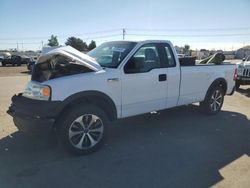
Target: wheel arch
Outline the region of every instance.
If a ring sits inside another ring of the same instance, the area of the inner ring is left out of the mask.
[[[92,104],[96,106],[101,108],[107,115],[110,121],[111,120],[112,121],[117,119],[117,111],[116,106],[112,99],[109,96],[102,92],[98,91],[82,91],[84,92],[79,92],[72,95],[66,98],[62,103],[59,108],[57,117],[60,117],[65,111],[74,106],[78,105],[82,103]]]
[[[214,80],[210,85],[206,93],[205,99],[206,97],[207,99],[207,96],[212,89],[217,86],[221,87],[223,89],[224,95],[226,94],[227,90],[227,81],[223,78],[218,78]]]

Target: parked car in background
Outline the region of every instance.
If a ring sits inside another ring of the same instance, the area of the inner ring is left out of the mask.
[[[9,108],[8,112],[13,118],[15,124],[19,130],[27,131],[32,130],[42,130],[56,129],[60,139],[66,148],[75,153],[80,154],[86,154],[95,151],[102,144],[107,132],[107,127],[110,126],[110,122],[114,120],[160,110],[193,103],[200,102],[200,108],[206,113],[210,115],[216,114],[221,110],[225,95],[233,94],[235,85],[236,64],[224,63],[219,65],[213,64],[194,64],[188,63],[183,66],[180,63],[176,52],[171,42],[167,41],[152,40],[139,42],[123,41],[108,42],[103,44],[86,54],[84,54],[69,46],[59,48],[51,51],[40,56],[32,72],[31,80],[27,85],[24,92],[12,97],[12,103]]]
[[[186,54],[177,54],[178,56],[178,58],[183,58],[187,56]]]
[[[38,58],[39,57],[31,57],[31,59],[29,63],[27,63],[27,69],[30,71],[32,71],[33,67],[35,64]]]
[[[22,55],[12,55],[8,58],[6,58],[2,60],[2,66],[7,66],[5,65],[11,64],[13,66],[18,65],[16,66],[21,66],[22,64],[26,64],[30,62],[30,58],[28,56]]]
[[[238,65],[238,70],[236,84],[236,89],[239,89],[240,85],[250,85],[250,54],[247,58],[243,59],[241,63],[239,64]]]
[[[4,58],[4,56],[0,55],[0,61],[1,63]]]

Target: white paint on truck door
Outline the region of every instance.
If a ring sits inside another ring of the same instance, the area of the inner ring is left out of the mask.
[[[133,115],[140,114],[152,111],[166,108],[167,84],[167,68],[161,68],[161,64],[160,60],[159,53],[155,44],[148,44],[142,46],[124,66],[124,71],[122,74],[122,117],[132,116]]]
[[[175,57],[175,53],[171,50],[174,48],[170,46],[172,45],[168,43],[164,43],[163,46],[163,51],[165,54],[165,63],[168,68],[167,69],[167,87],[168,85],[167,94],[167,100],[166,107],[169,108],[176,106],[178,102],[179,97],[180,75],[180,71],[179,64],[176,56],[176,59]]]

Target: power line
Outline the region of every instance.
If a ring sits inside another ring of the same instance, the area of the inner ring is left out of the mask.
[[[250,30],[250,27],[242,27],[240,28],[188,28],[172,29],[145,29],[131,28],[127,28],[127,30],[139,31],[154,32],[162,32],[167,31],[171,32],[176,31],[174,32],[183,31],[233,31],[246,30]]]
[[[126,35],[135,36],[155,36],[170,37],[221,37],[236,36],[250,36],[250,33],[230,34],[219,34],[203,35],[198,35],[200,34],[195,35],[191,34],[190,35],[186,34],[184,35],[180,35],[164,34],[150,34],[134,33],[129,33]]]
[[[121,34],[113,34],[109,35],[105,35],[93,37],[90,37],[82,38],[86,40],[87,38],[87,40],[91,38],[92,39],[106,38],[108,38],[116,36],[121,36]]]
[[[235,31],[250,30],[250,27],[243,27],[239,28],[192,28],[170,29],[147,29],[129,28],[123,28],[122,31],[124,32],[123,34],[125,38],[125,31],[132,31],[138,32],[136,31],[153,32],[167,32],[194,31],[202,31],[200,32],[207,31]],[[86,36],[90,35],[89,37],[85,37],[88,38],[91,36],[94,38],[97,38],[93,36],[92,35],[108,33],[116,32],[120,32],[121,30],[121,29],[111,29],[109,30],[102,30],[93,32],[79,33],[75,33],[63,35],[55,35],[59,38],[64,38],[72,36]],[[4,41],[17,40],[28,40],[43,39],[47,39],[52,35],[46,35],[48,36],[29,37],[10,38],[0,38],[0,40]]]
[[[43,40],[42,42],[18,42],[4,43],[1,42],[0,45],[11,45],[16,44],[14,45],[19,44],[40,44],[42,43],[43,46]],[[107,38],[118,36],[121,36],[121,34],[112,34],[110,35],[105,35],[97,36],[92,38],[93,37],[82,38],[86,40],[87,40],[91,38],[91,39],[94,39]]]
[[[14,45],[19,44],[41,44],[41,42],[31,42],[27,43],[19,42],[5,43],[2,43],[1,41],[0,45],[9,45],[16,44]]]
[[[124,39],[127,36],[156,37],[169,37],[192,38],[197,38],[201,37],[205,38],[220,37],[235,37],[246,36],[246,38],[249,38],[250,34],[250,27],[244,27],[240,28],[211,28],[201,29],[203,28],[197,29],[199,28],[193,29],[131,29],[133,28],[127,29],[124,28],[120,29],[114,29],[98,31],[93,32],[63,35],[56,35],[61,41],[63,37],[78,36],[85,36],[80,38],[86,41],[86,40],[107,39],[113,37],[117,37],[119,36]],[[46,39],[50,38],[50,36],[42,37],[34,37],[12,38],[0,38],[0,41],[4,41],[0,43],[0,45],[34,45],[41,44],[43,47],[43,41],[38,39],[44,38],[43,39],[47,38]],[[167,34],[169,31],[170,33],[173,31],[193,31],[193,34],[177,34],[171,33],[173,34]],[[211,31],[211,32],[213,34],[202,34],[202,31]],[[241,31],[241,33],[237,32],[233,32],[227,33],[226,31]],[[33,42],[27,42],[24,40],[34,40]],[[195,31],[201,31],[201,33],[196,34]],[[219,32],[221,31],[225,31],[226,32]],[[216,33],[212,31],[217,31]],[[23,40],[26,42],[21,41]]]
[[[70,34],[64,35],[55,35],[59,38],[63,38],[66,37],[75,36],[94,35],[104,33],[102,34],[107,33],[117,32],[121,30],[119,29],[113,29],[111,30],[105,30],[93,32],[79,33]],[[27,37],[11,38],[0,38],[0,40],[27,40],[42,39],[47,39],[51,37],[51,35],[47,36],[33,37]]]

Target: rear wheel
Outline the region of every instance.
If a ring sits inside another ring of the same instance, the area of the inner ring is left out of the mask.
[[[212,115],[216,114],[221,110],[224,100],[224,92],[222,88],[218,86],[217,86],[213,88],[208,92],[208,93],[204,101],[200,103],[200,105],[203,110],[206,114]]]
[[[61,123],[60,135],[60,138],[62,142],[67,149],[76,154],[82,155],[91,153],[97,150],[102,144],[106,134],[106,128],[108,121],[106,114],[99,108],[95,106],[91,105],[86,105],[84,106],[78,106],[74,108],[69,109],[62,117],[62,119],[58,122]]]

